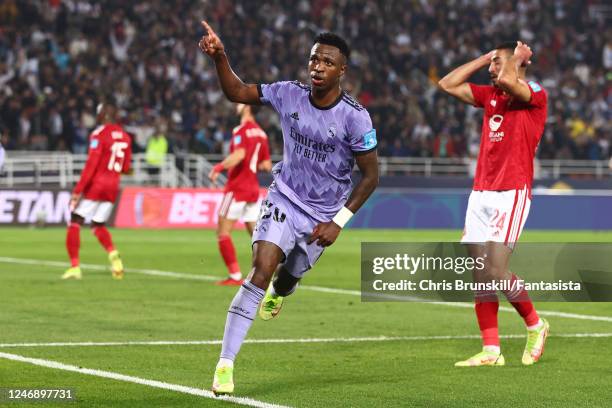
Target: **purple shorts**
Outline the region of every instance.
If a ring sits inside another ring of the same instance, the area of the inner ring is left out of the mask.
[[[302,278],[305,272],[311,269],[325,249],[315,243],[308,245],[307,242],[318,221],[293,204],[283,195],[271,187],[266,197],[262,203],[260,215],[253,234],[252,242],[265,241],[273,243],[281,249],[285,256],[284,265],[291,275],[297,278]]]

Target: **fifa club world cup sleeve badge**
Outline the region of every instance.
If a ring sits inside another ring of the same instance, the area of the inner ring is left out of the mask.
[[[376,131],[377,130],[373,129],[364,134],[363,138],[363,142],[365,149],[370,149],[374,148],[377,144]]]

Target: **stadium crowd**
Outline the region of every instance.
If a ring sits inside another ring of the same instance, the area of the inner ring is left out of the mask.
[[[230,104],[223,98],[210,62],[196,47],[202,32],[200,20],[205,17],[220,34],[233,64],[244,80],[257,83],[298,78],[307,83],[307,58],[315,32],[333,30],[346,37],[354,50],[344,87],[369,110],[380,138],[379,153],[384,156],[457,157],[477,155],[482,115],[437,91],[436,81],[455,66],[490,50],[499,41],[520,38],[532,47],[535,57],[527,76],[542,83],[549,94],[549,119],[538,153],[539,158],[608,159],[611,153],[612,28],[605,19],[609,6],[605,1],[537,0],[498,1],[492,0],[453,1],[295,0],[250,1],[246,0],[134,0],[128,8],[122,0],[4,0],[0,6],[0,140],[7,149],[22,149],[86,151],[88,133],[95,125],[95,106],[102,95],[111,93],[120,104],[126,129],[135,136],[135,152],[155,134],[164,134],[174,152],[220,153],[227,147],[232,128],[239,122]],[[257,117],[271,137],[271,153],[283,153],[278,118],[266,109]],[[489,79],[485,70],[474,80],[484,83]]]

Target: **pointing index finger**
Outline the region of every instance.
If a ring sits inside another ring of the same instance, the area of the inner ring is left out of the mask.
[[[214,31],[206,21],[202,20],[201,23],[204,28],[207,32],[208,35],[214,35]]]

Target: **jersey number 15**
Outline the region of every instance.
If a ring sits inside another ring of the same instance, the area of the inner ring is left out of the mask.
[[[128,146],[128,143],[124,142],[114,142],[111,147],[111,156],[107,166],[108,170],[118,172],[116,173],[121,173],[123,167],[125,155],[125,150]]]

